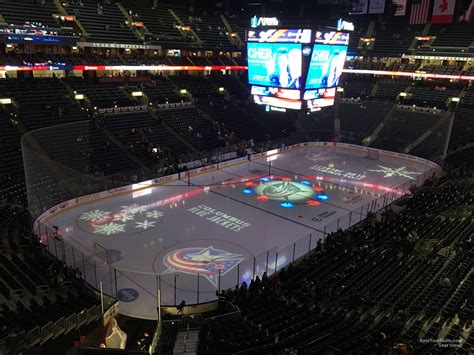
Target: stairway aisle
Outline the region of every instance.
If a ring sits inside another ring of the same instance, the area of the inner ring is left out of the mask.
[[[198,339],[199,329],[193,330],[180,330],[177,335],[176,342],[174,347],[173,354],[197,354],[198,343]]]

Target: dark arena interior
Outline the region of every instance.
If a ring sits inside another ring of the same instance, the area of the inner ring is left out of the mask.
[[[121,354],[304,354],[343,355],[474,354],[474,0],[0,0],[0,355]]]

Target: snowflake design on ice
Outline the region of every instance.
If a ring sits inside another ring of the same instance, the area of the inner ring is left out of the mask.
[[[163,216],[163,212],[155,210],[155,211],[148,212],[146,213],[146,217],[150,218],[154,218],[157,219]]]
[[[131,205],[125,206],[121,206],[121,213],[124,214],[140,214],[146,211],[148,209],[144,206],[141,206],[137,204],[133,204]]]
[[[105,218],[109,216],[111,212],[100,210],[96,209],[98,210],[89,211],[81,214],[80,218],[78,218],[82,220],[93,221],[100,220]]]
[[[99,234],[107,235],[108,236],[122,232],[126,232],[125,231],[124,229],[126,225],[113,222],[95,226],[94,233]]]
[[[135,228],[142,228],[143,230],[147,230],[149,228],[154,227],[155,221],[151,221],[145,220],[142,222],[136,222],[136,224]]]
[[[367,171],[378,172],[384,174],[384,178],[396,176],[400,177],[404,177],[409,179],[411,180],[415,180],[415,178],[411,175],[420,175],[421,173],[422,172],[410,171],[406,170],[406,167],[404,166],[395,169],[395,168],[386,167],[381,165],[377,166],[381,169],[370,169]]]
[[[134,220],[134,215],[132,214],[127,214],[124,213],[114,216],[114,221],[119,221],[123,223],[125,223],[129,221]]]

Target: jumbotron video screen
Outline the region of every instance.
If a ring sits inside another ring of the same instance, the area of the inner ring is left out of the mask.
[[[294,29],[255,29],[247,31],[248,84],[250,84],[254,102],[260,105],[264,105],[283,109],[300,110],[305,108],[309,111],[317,111],[324,107],[333,105],[336,91],[345,61],[349,39],[349,34],[345,32],[330,30]]]

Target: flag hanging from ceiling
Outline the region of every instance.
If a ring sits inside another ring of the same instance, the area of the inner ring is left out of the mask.
[[[353,7],[352,14],[367,14],[369,0],[357,0],[359,1],[355,1]]]
[[[471,22],[473,20],[474,16],[474,0],[472,0],[470,4],[465,13],[462,13],[458,20],[461,21]]]
[[[416,0],[413,0],[412,2],[410,18],[410,24],[426,24],[428,19],[428,15],[430,4],[430,0],[421,0],[421,2],[416,3],[415,4]]]
[[[394,4],[397,6],[396,11],[394,15],[397,16],[405,16],[406,12],[406,10],[407,0],[393,0],[393,4]]]
[[[453,17],[455,6],[455,0],[434,0],[434,3],[432,17],[432,23],[434,24],[453,23]]]

